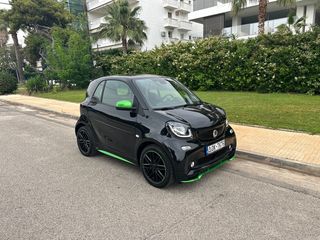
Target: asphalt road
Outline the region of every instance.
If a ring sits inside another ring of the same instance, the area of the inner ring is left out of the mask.
[[[244,160],[238,159],[207,175],[199,182],[188,184],[176,184],[167,189],[161,190],[152,187],[146,183],[138,168],[104,156],[89,158],[82,156],[77,149],[73,126],[76,121],[48,113],[17,106],[8,105],[0,102],[0,240],[33,239],[76,239],[188,239],[320,239],[320,178],[314,177]]]

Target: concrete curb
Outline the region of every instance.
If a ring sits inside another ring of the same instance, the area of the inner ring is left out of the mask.
[[[238,157],[243,158],[247,160],[270,165],[287,169],[297,171],[303,173],[320,177],[320,165],[316,165],[298,162],[296,161],[270,156],[266,156],[251,152],[247,151],[238,150],[236,153]],[[31,109],[42,111],[59,115],[63,117],[65,117],[77,120],[79,116],[76,116],[64,113],[54,111],[45,109],[43,108],[32,106],[26,104],[13,102],[6,100],[1,99],[0,101],[13,105],[19,106],[23,106],[27,107]]]
[[[237,153],[236,153],[238,157],[248,160],[260,163],[267,164],[274,166],[283,168],[296,171],[303,173],[320,177],[320,165],[309,164],[307,163],[303,163],[291,160],[269,156],[265,156],[254,153],[251,152],[238,150]]]
[[[32,106],[27,104],[19,103],[11,101],[0,99],[0,102],[9,103],[7,104],[18,106],[22,106],[27,107],[31,109],[45,112],[59,115],[60,116],[70,118],[76,120],[78,120],[79,116],[76,116],[69,114],[46,109],[39,107]]]

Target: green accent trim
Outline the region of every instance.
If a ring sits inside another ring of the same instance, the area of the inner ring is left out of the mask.
[[[192,179],[183,181],[180,182],[184,183],[190,183],[198,181],[205,175],[210,172],[211,172],[216,169],[223,165],[227,162],[234,160],[236,157],[234,156],[230,159],[226,159],[228,160],[223,161],[216,165],[208,169],[204,172],[200,174],[196,177]]]
[[[132,105],[133,105],[131,101],[129,100],[122,100],[117,102],[116,103],[116,107],[122,109],[132,109]]]
[[[119,156],[115,154],[102,150],[97,149],[97,151],[99,151],[101,153],[106,155],[117,159],[130,164],[135,165],[135,164],[130,161]]]

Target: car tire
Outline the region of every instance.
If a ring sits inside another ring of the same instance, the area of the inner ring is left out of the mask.
[[[156,145],[150,145],[143,149],[140,158],[140,167],[143,174],[148,183],[155,187],[159,188],[163,188],[168,186],[174,182],[173,169],[172,164],[170,160],[167,156],[161,149],[161,148]]]
[[[96,146],[92,132],[90,128],[86,126],[83,126],[79,128],[76,135],[77,137],[77,142],[79,150],[83,155],[89,157],[89,156],[93,156],[97,154]]]

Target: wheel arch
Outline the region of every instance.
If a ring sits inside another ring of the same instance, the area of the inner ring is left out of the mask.
[[[136,157],[138,166],[140,165],[140,157],[143,150],[143,149],[147,147],[147,146],[154,145],[158,146],[170,159],[171,160],[172,160],[172,156],[166,146],[165,146],[159,142],[152,139],[147,139],[141,143],[140,144],[137,149],[136,153]]]
[[[77,134],[77,132],[81,127],[85,126],[90,125],[89,122],[88,118],[84,115],[81,115],[79,119],[76,124],[75,129],[75,134]]]

